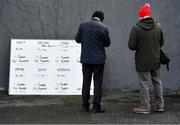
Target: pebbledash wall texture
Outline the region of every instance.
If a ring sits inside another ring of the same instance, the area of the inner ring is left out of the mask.
[[[157,21],[161,23],[164,33],[166,43],[163,48],[168,54],[171,59],[170,69],[169,73],[163,65],[161,69],[161,77],[164,88],[175,90],[180,88],[180,17],[180,0],[0,0],[0,88],[8,88],[9,78],[9,70],[10,48],[10,41],[12,38],[17,39],[73,39],[80,23],[89,19],[94,11],[99,10],[103,10],[105,14],[105,18],[104,23],[109,27],[112,43],[110,47],[106,49],[107,59],[104,76],[104,80],[103,82],[104,88],[111,89],[136,89],[138,85],[135,68],[134,59],[134,52],[130,51],[127,46],[129,33],[133,25],[138,21],[137,12],[142,5],[146,2],[150,3],[152,8],[153,16]]]

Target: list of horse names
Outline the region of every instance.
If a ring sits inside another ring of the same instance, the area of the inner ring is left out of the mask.
[[[51,40],[29,39],[12,39],[11,42],[10,70],[9,85],[9,94],[12,95],[80,95],[82,88],[82,70],[80,62],[80,50],[81,52],[80,44],[78,44],[73,40]],[[92,89],[91,90],[91,94],[93,94]]]

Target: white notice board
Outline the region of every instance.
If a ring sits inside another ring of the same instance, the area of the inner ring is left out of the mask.
[[[81,95],[82,87],[82,67],[80,63],[80,50],[81,52],[80,44],[78,44],[73,40],[51,40],[29,39],[12,39],[11,42],[10,70],[9,83],[9,94],[12,95]],[[93,93],[93,84],[91,90],[91,96]]]

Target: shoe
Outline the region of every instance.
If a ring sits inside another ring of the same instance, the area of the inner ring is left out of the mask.
[[[89,103],[83,103],[82,106],[82,112],[89,112],[90,111],[89,107]]]
[[[155,112],[161,112],[159,113],[164,112],[164,108],[156,108],[152,110]]]
[[[164,112],[164,104],[160,104],[153,107],[153,109],[154,112],[161,112],[159,113]]]
[[[86,112],[84,113],[89,112],[89,108],[82,108],[82,112]]]
[[[134,113],[143,114],[149,114],[150,113],[150,109],[144,108],[145,107],[141,107],[137,108],[134,108],[133,111]]]
[[[104,113],[105,111],[105,109],[103,108],[99,108],[101,109],[93,109],[93,113]]]

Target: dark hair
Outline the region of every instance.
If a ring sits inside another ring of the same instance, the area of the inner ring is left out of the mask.
[[[103,11],[95,11],[92,16],[93,17],[98,17],[102,22],[104,19],[104,15]]]

